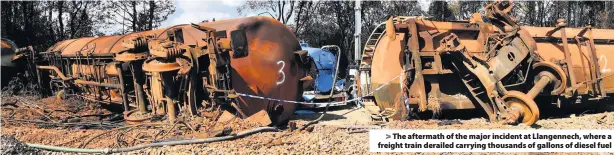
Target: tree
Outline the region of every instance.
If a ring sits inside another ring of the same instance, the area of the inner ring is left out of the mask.
[[[443,21],[450,21],[455,19],[455,18],[452,11],[449,7],[448,2],[444,1],[434,1],[433,3],[432,1],[429,7],[428,13],[432,18],[432,20]]]
[[[471,16],[474,13],[478,13],[480,9],[481,11],[488,2],[486,1],[459,1],[458,4],[458,13],[454,13],[457,15],[456,18],[458,20],[468,20]]]
[[[366,1],[362,3],[361,9],[362,15],[362,30],[361,42],[365,43],[373,30],[381,23],[386,21],[389,17],[400,16],[425,16],[426,14],[421,8],[420,1]]]
[[[121,32],[115,32],[122,34],[129,32],[134,32],[150,30],[156,27],[160,26],[161,22],[167,19],[170,14],[174,13],[175,9],[174,5],[174,1],[112,1],[105,4],[104,8],[109,11],[106,12],[106,16],[109,20],[108,24],[113,25],[118,25],[122,26]]]
[[[320,3],[319,2],[307,1],[299,1],[297,5],[296,11],[296,16],[294,20],[294,30],[293,28],[294,33],[298,35],[304,31],[305,25],[312,24],[314,20],[312,16],[313,16],[315,11],[313,11],[314,8],[318,8]]]
[[[590,24],[597,28],[614,28],[612,24],[613,19],[612,15],[612,2],[596,1],[549,1],[525,1],[515,2],[514,16],[517,17],[522,25],[539,26],[544,26],[551,27],[555,26],[557,19],[564,18],[568,20],[568,27],[583,27]]]
[[[353,36],[354,28],[354,2],[308,1],[295,2],[294,10],[290,10],[284,9],[282,16],[279,16],[281,12],[280,8],[284,1],[252,1],[245,4],[237,9],[237,13],[244,14],[256,12],[262,15],[270,16],[289,26],[300,40],[304,41],[315,47],[332,44],[340,46],[347,57],[353,58],[353,44],[354,40]],[[420,9],[419,2],[415,1],[406,2],[402,1],[381,2],[377,1],[362,1],[361,11],[363,15],[362,23],[363,35],[362,40],[366,39],[375,26],[384,21],[391,16],[421,16],[427,14]],[[289,21],[283,21],[284,18],[293,19]],[[289,3],[284,3],[287,7]]]
[[[100,12],[104,10],[99,9],[101,6],[101,2],[93,1],[67,1],[67,7],[65,8],[68,14],[68,32],[61,32],[68,34],[67,38],[60,38],[61,40],[73,38],[77,38],[87,36],[93,36],[96,32],[95,28],[99,23]]]
[[[51,34],[48,30],[48,26],[51,24],[46,17],[44,13],[44,9],[48,9],[48,3],[35,1],[20,2],[10,1],[2,1],[0,4],[2,7],[0,11],[2,17],[0,24],[2,37],[12,40],[20,47],[23,47],[28,45],[49,45],[55,41],[51,39]],[[41,49],[40,46],[35,46],[36,49]]]
[[[237,7],[237,13],[244,15],[249,12],[259,11],[259,15],[263,14],[268,15],[272,18],[274,18],[284,24],[288,24],[295,10],[295,6],[301,4],[305,5],[305,3],[301,3],[294,0],[283,0],[275,1],[270,0],[266,1],[248,1],[240,7]]]
[[[63,40],[91,36],[109,35],[102,32],[118,25],[118,23],[108,22],[113,14],[118,14],[118,10],[110,7],[114,2],[86,1],[2,1],[0,29],[1,27],[2,37],[12,40],[20,47],[30,45],[34,45],[37,51],[43,51],[54,43]],[[161,22],[166,19],[168,15],[174,11],[174,1],[139,1],[137,11],[138,17],[135,23],[135,29],[139,31],[152,29],[160,25]],[[128,32],[123,30],[121,33]],[[131,4],[131,2],[124,2]]]

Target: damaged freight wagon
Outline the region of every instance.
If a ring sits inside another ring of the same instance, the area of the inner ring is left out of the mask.
[[[514,3],[496,1],[485,6],[485,15],[475,13],[469,21],[444,22],[432,21],[418,17],[393,17],[378,26],[373,32],[365,45],[360,66],[360,93],[368,100],[374,100],[375,104],[367,104],[367,108],[376,108],[380,117],[395,119],[405,119],[412,110],[420,112],[429,110],[436,111],[443,109],[467,109],[480,108],[484,110],[491,121],[502,121],[513,124],[518,123],[532,125],[539,119],[540,113],[538,104],[533,100],[538,96],[548,96],[554,100],[546,102],[561,104],[575,101],[579,98],[588,99],[605,99],[609,93],[614,93],[614,79],[608,77],[614,74],[608,69],[613,67],[606,59],[614,57],[614,30],[594,29],[589,26],[582,28],[567,28],[565,19],[558,20],[557,27],[534,27],[520,26],[517,19],[509,15]]]
[[[239,96],[239,93],[263,97],[287,100],[299,100],[302,94],[302,87],[306,74],[311,60],[301,48],[294,34],[283,24],[271,18],[265,17],[250,17],[195,24],[178,25],[166,28],[115,36],[89,37],[60,41],[44,52],[30,54],[40,56],[41,61],[37,62],[38,84],[59,96],[73,95],[89,100],[99,102],[110,107],[117,107],[125,111],[125,119],[130,122],[138,122],[156,115],[165,115],[172,123],[178,115],[189,116],[207,116],[216,109],[221,107],[245,118],[258,113],[267,124],[284,123],[293,113],[297,104]]]

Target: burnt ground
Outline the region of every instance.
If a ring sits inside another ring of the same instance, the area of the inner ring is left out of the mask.
[[[17,152],[21,154],[63,154],[58,152],[41,151],[24,146],[20,142],[79,148],[116,148],[150,143],[163,140],[169,140],[212,137],[216,135],[224,135],[224,131],[236,133],[260,126],[256,123],[248,122],[235,118],[217,122],[214,118],[186,118],[181,121],[186,123],[169,124],[161,120],[145,123],[139,126],[129,125],[122,121],[121,117],[106,110],[98,104],[84,102],[76,99],[58,100],[53,97],[41,99],[30,96],[2,96],[1,127],[2,141],[1,154],[9,154]],[[372,121],[368,112],[364,109],[355,109],[349,106],[331,108],[320,123],[313,125],[305,130],[291,132],[291,127],[281,127],[282,131],[258,133],[247,137],[234,140],[202,144],[157,147],[128,152],[130,154],[225,154],[229,153],[248,154],[363,154],[369,151],[367,128],[410,129],[520,129],[524,130],[547,129],[599,129],[610,130],[614,129],[614,112],[603,112],[592,110],[577,110],[569,112],[559,112],[545,111],[552,114],[542,114],[542,118],[534,126],[512,125],[489,122],[474,111],[443,111],[439,119],[423,118],[419,120],[384,122]],[[312,114],[295,115],[290,123],[300,127],[320,116],[322,109],[318,109]]]

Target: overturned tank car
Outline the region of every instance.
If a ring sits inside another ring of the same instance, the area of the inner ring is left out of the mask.
[[[614,30],[596,29],[589,26],[582,28],[567,28],[565,19],[558,20],[557,27],[534,27],[520,26],[510,12],[513,6],[511,2],[498,2],[485,5],[485,15],[475,13],[469,21],[442,22],[429,20],[418,17],[392,17],[386,22],[379,25],[373,32],[365,45],[360,66],[360,94],[365,98],[375,102],[366,102],[367,108],[378,108],[378,116],[394,119],[406,119],[410,112],[437,111],[444,109],[470,109],[479,108],[483,109],[491,121],[501,121],[531,125],[539,119],[540,107],[534,99],[539,96],[547,98],[539,104],[557,103],[559,106],[582,99],[598,100],[607,98],[609,93],[614,93],[614,79],[608,77],[614,75],[610,70],[613,66],[607,63],[607,59],[614,57]]]
[[[244,118],[252,116],[262,118],[261,121],[273,124],[283,123],[291,116],[296,108],[295,104],[257,98],[247,98],[240,94],[287,100],[299,100],[302,94],[302,83],[301,79],[305,77],[309,59],[301,48],[294,34],[283,24],[271,18],[265,17],[250,17],[195,24],[178,25],[166,28],[114,36],[91,37],[66,40],[57,43],[44,52],[38,53],[43,61],[37,63],[38,79],[39,84],[59,96],[74,95],[88,100],[95,101],[112,108],[116,107],[124,112],[127,120],[136,121],[148,117],[130,117],[138,113],[143,116],[151,115],[166,115],[170,121],[174,121],[178,115],[189,116],[209,116],[218,108],[224,108]]]
[[[34,65],[27,62],[33,62],[32,57],[28,57],[24,58],[22,57],[23,53],[31,53],[34,47],[30,46],[20,48],[12,41],[5,38],[1,38],[0,45],[1,43],[1,66],[3,71],[2,74],[2,80],[0,88],[4,89],[15,78],[21,79],[26,82],[30,82],[32,81],[24,78],[29,77],[34,74],[33,72]]]
[[[16,67],[14,63],[12,63],[12,60],[15,55],[16,51],[18,50],[17,46],[13,41],[3,38],[2,37],[0,42],[1,48],[1,69],[5,71],[3,72],[2,76],[1,87],[4,88],[8,83],[15,75],[15,71],[17,71]]]

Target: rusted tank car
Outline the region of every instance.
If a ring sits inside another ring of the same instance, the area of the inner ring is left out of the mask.
[[[11,62],[17,50],[17,46],[13,41],[3,38],[2,37],[0,42],[1,48],[1,69],[5,71],[3,73],[2,75],[1,88],[4,88],[8,83],[15,75],[16,68],[14,64]]]
[[[365,45],[360,68],[360,94],[374,102],[365,106],[379,109],[379,116],[395,119],[405,119],[410,111],[438,111],[444,109],[466,109],[481,108],[485,111],[491,121],[505,121],[509,123],[522,123],[530,126],[537,121],[540,115],[539,106],[534,99],[538,96],[546,96],[555,103],[559,105],[582,99],[603,99],[614,91],[614,79],[609,77],[614,74],[609,70],[614,65],[606,63],[608,58],[612,58],[614,49],[614,30],[594,29],[589,26],[582,28],[565,28],[566,20],[559,20],[556,27],[534,27],[520,26],[515,18],[509,13],[513,6],[511,2],[493,2],[485,7],[486,23],[481,14],[474,14],[469,21],[444,22],[432,21],[417,17],[392,17],[386,22],[379,25],[373,32]]]
[[[40,82],[59,96],[70,94],[89,100],[103,103],[108,106],[122,107],[127,113],[126,117],[135,121],[146,117],[137,118],[132,116],[138,112],[142,114],[167,115],[170,121],[174,121],[177,115],[184,115],[206,116],[219,107],[227,109],[245,118],[255,114],[274,124],[286,121],[295,110],[296,104],[242,97],[238,93],[288,100],[298,100],[302,93],[302,83],[300,79],[305,77],[308,58],[293,33],[283,24],[271,18],[265,17],[250,17],[244,18],[194,24],[178,25],[166,28],[115,36],[90,37],[67,40],[56,43],[45,52],[40,53],[45,61],[38,63],[37,67],[43,80],[49,77],[49,82]]]

